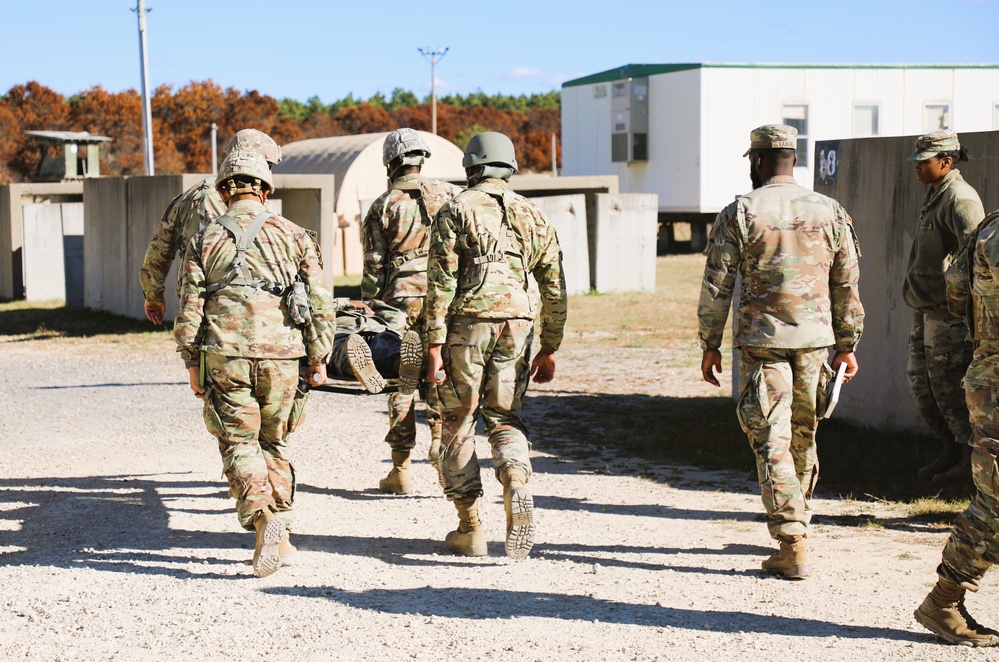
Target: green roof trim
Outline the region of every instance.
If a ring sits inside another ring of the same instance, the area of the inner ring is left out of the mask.
[[[561,87],[571,87],[620,80],[637,77],[644,77],[658,74],[678,72],[700,68],[702,64],[628,64],[617,68],[564,82]]]
[[[680,63],[676,64],[627,64],[620,67],[564,82],[561,87],[572,87],[626,79],[678,72],[704,68],[733,69],[998,69],[999,64],[796,64],[714,63]]]

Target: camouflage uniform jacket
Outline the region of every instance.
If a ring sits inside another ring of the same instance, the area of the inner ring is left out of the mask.
[[[972,361],[963,380],[965,387],[976,387],[999,388],[999,209],[988,215],[956,258],[946,273],[947,296],[951,313],[967,318],[975,347]]]
[[[700,346],[704,349],[720,347],[737,276],[742,277],[734,345],[776,348],[816,348],[834,345],[837,351],[852,351],[862,335],[864,312],[858,295],[859,254],[851,218],[835,200],[796,185],[792,177],[778,176],[727,206],[715,219],[705,253],[707,257],[698,308]]]
[[[208,353],[236,357],[292,359],[308,355],[309,365],[326,364],[332,348],[335,320],[330,291],[321,283],[321,269],[313,240],[304,229],[278,215],[272,215],[264,224],[246,253],[246,264],[253,278],[291,286],[297,274],[307,284],[312,310],[312,321],[303,327],[295,326],[282,303],[282,298],[262,289],[228,286],[208,295],[206,289],[209,284],[220,282],[228,271],[236,252],[233,236],[220,224],[214,223],[191,239],[185,258],[180,310],[175,322],[174,335],[180,353],[188,366],[197,365],[199,349]],[[245,230],[266,208],[257,200],[240,200],[231,205],[226,214]]]
[[[372,309],[370,313],[364,309],[349,305],[338,308],[336,312],[336,334],[371,333],[379,333],[390,330],[400,335],[406,330],[407,313],[378,300],[371,300],[365,303]]]
[[[423,178],[418,174],[408,174],[394,180],[390,189],[374,201],[365,218],[362,227],[362,238],[364,250],[364,271],[361,286],[362,298],[389,301],[394,299],[426,296],[427,286],[426,266],[431,223],[441,207],[461,191],[460,187],[436,180]]]
[[[525,198],[510,191],[506,182],[499,179],[488,179],[464,191],[441,209],[434,223],[431,239],[426,310],[427,332],[431,345],[445,342],[448,316],[464,316],[485,319],[536,319],[536,306],[529,292],[528,277],[533,274],[538,284],[541,301],[541,343],[543,348],[556,351],[562,341],[567,311],[567,301],[560,246],[554,229],[540,210]],[[507,221],[504,221],[503,204],[507,205]]]
[[[930,186],[919,217],[917,231],[912,245],[906,277],[903,287],[903,297],[908,306],[915,309],[938,308],[947,303],[944,275],[959,248],[975,229],[985,216],[983,205],[977,191],[964,181],[957,169],[952,169],[937,188]]]
[[[146,251],[143,264],[139,273],[145,301],[160,303],[164,301],[165,280],[176,255],[183,256],[189,241],[194,235],[225,212],[226,207],[214,186],[215,177],[208,177],[172,200],[163,216],[159,226]],[[178,268],[177,294],[180,295],[183,275],[183,270]]]

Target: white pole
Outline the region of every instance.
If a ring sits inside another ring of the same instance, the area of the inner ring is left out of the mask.
[[[557,159],[557,152],[556,135],[553,131],[551,134],[551,149],[552,171],[552,176],[558,176]]]
[[[155,175],[154,164],[154,153],[152,133],[151,105],[150,101],[148,77],[148,65],[146,35],[146,14],[149,10],[145,9],[145,0],[137,0],[137,6],[135,10],[138,15],[139,43],[140,53],[143,133],[144,138],[143,145],[146,175]]]
[[[211,125],[211,133],[212,165],[212,173],[213,175],[217,174],[217,124],[213,122]]]

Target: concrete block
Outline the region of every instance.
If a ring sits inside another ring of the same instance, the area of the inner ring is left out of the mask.
[[[655,291],[658,199],[657,194],[597,194],[596,199],[595,235],[591,239],[591,245],[595,245],[595,289],[599,292],[642,291]]]
[[[33,203],[22,206],[23,269],[26,301],[40,301],[60,299],[69,300],[67,293],[69,283],[82,284],[82,252],[81,247],[83,234],[83,203]],[[71,268],[67,270],[67,257],[73,258],[72,265],[80,271],[75,274]],[[67,245],[71,249],[67,255]]]
[[[555,229],[558,236],[563,255],[563,268],[565,276],[567,292],[572,295],[590,292],[590,265],[585,196],[581,194],[560,196],[538,197],[531,199],[544,213]]]

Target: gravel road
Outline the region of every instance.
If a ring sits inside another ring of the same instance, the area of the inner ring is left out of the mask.
[[[248,564],[254,537],[238,528],[220,471],[218,450],[201,423],[200,404],[186,387],[185,371],[169,347],[149,354],[117,350],[107,343],[50,340],[0,343],[0,660],[702,660],[975,660],[998,659],[995,652],[940,645],[910,616],[933,582],[946,531],[918,523],[880,504],[818,499],[811,539],[813,578],[798,583],[766,578],[758,566],[774,546],[762,522],[757,486],[745,476],[647,464],[596,449],[561,457],[536,438],[534,489],[539,539],[529,559],[517,563],[504,557],[501,488],[487,469],[483,513],[491,555],[476,560],[449,556],[441,541],[457,520],[452,506],[439,494],[434,471],[424,460],[428,435],[421,429],[415,470],[420,490],[413,496],[383,496],[373,488],[388,469],[385,397],[315,392],[307,420],[293,438],[299,483],[296,536],[302,563],[257,580]],[[631,379],[611,382],[591,357],[567,347],[549,395],[591,389],[693,396],[709,394],[666,351],[612,350],[616,368]],[[983,624],[999,625],[995,586],[969,597],[969,609]],[[881,528],[855,526],[864,513],[886,518]],[[488,444],[480,437],[479,456],[488,459]]]

